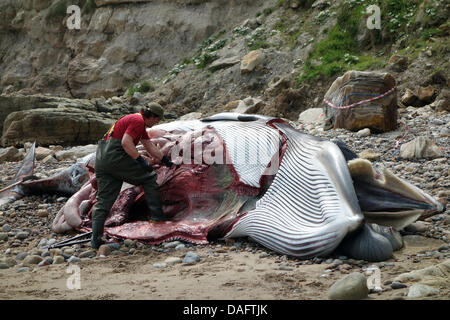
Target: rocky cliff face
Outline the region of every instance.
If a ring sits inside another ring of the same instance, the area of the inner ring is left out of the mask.
[[[275,1],[249,0],[238,1],[220,0],[156,0],[152,1],[96,0],[80,0],[76,1],[64,0],[26,0],[22,1],[6,0],[0,3],[0,89],[8,87],[15,91],[22,90],[22,93],[49,93],[80,98],[85,98],[102,96],[109,97],[123,93],[125,89],[139,79],[151,79],[160,76],[174,65],[193,53],[200,43],[217,31],[232,26],[265,7],[271,5]],[[77,4],[81,9],[81,30],[69,30],[66,23],[70,15],[65,12],[69,4]]]
[[[1,125],[10,113],[39,108],[74,107],[104,114],[99,117],[114,119],[152,101],[160,103],[165,109],[168,119],[205,117],[223,111],[264,114],[296,121],[303,110],[310,108],[324,108],[323,98],[333,81],[349,70],[390,73],[397,83],[398,105],[405,108],[429,105],[438,111],[448,111],[450,105],[448,83],[450,78],[449,23],[450,7],[444,0],[388,1],[376,0],[382,11],[381,30],[369,29],[366,23],[370,16],[366,11],[372,0],[234,0],[2,0],[0,4],[0,92],[0,128],[7,139],[0,140],[3,145],[22,144],[24,132],[17,129],[26,123],[24,113],[11,116],[7,126]],[[66,23],[71,16],[65,12],[69,4],[77,4],[81,9],[81,30],[69,30]],[[59,122],[59,113],[48,117],[54,121],[46,124],[48,128]],[[95,142],[95,133],[85,141]],[[72,127],[78,128],[79,122],[73,122]]]

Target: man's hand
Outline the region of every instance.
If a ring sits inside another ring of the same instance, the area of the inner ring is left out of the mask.
[[[171,167],[173,166],[173,162],[169,160],[170,159],[166,156],[163,156],[161,160],[161,164],[162,163],[166,166],[170,168]]]
[[[137,159],[136,157],[136,161],[140,164],[143,169],[149,172],[152,172],[153,170],[152,166],[141,156],[139,155]]]

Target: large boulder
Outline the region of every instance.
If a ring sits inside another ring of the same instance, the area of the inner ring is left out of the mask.
[[[90,145],[79,146],[73,147],[67,150],[63,150],[55,152],[55,158],[58,160],[65,160],[69,159],[73,160],[77,160],[87,155],[95,152],[97,146],[94,144],[88,144]]]
[[[19,161],[23,159],[24,157],[24,155],[20,153],[18,149],[14,147],[10,146],[12,147],[2,148],[0,148],[0,163],[12,161]]]
[[[265,56],[262,50],[254,50],[252,51],[251,51],[242,58],[241,65],[241,73],[247,73],[259,68],[262,64],[264,60]]]
[[[70,107],[62,107],[58,108],[34,109],[33,110],[13,112],[5,119],[1,143],[3,146],[22,145],[26,142],[35,140],[42,145],[58,144],[65,145],[84,144],[97,142],[114,122],[114,120],[106,118],[103,114],[91,111],[82,110]]]
[[[33,109],[50,108],[56,108],[59,106],[74,107],[78,109],[97,111],[96,103],[86,99],[73,99],[37,94],[39,95],[31,95],[27,96],[23,95],[14,95],[6,96],[0,95],[0,132],[4,131],[3,130],[4,121],[9,114],[13,112]]]
[[[342,128],[354,131],[357,131],[364,128],[368,128],[375,132],[385,132],[393,130],[397,127],[397,99],[396,82],[390,73],[368,72],[350,71],[335,80],[325,95],[325,98],[332,106],[324,102],[324,107],[325,121],[324,130]],[[369,102],[368,101],[350,108],[339,108],[382,95],[387,92],[390,92],[380,98]]]

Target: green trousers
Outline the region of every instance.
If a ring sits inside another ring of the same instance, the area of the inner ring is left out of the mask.
[[[95,172],[98,186],[97,201],[92,214],[92,231],[91,244],[92,248],[98,248],[102,243],[102,238],[104,230],[104,224],[109,214],[111,209],[119,194],[124,181],[134,185],[143,187],[148,208],[150,209],[152,216],[159,217],[163,215],[158,187],[156,180],[157,176],[155,172],[149,172],[145,170],[133,159],[126,153],[121,144],[121,140],[111,138],[106,141],[103,140],[99,141],[96,153]]]

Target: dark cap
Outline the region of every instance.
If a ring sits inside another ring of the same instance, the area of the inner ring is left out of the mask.
[[[154,114],[158,116],[160,119],[164,119],[164,110],[161,105],[155,102],[150,102],[152,103],[149,103],[146,109],[150,111]]]

